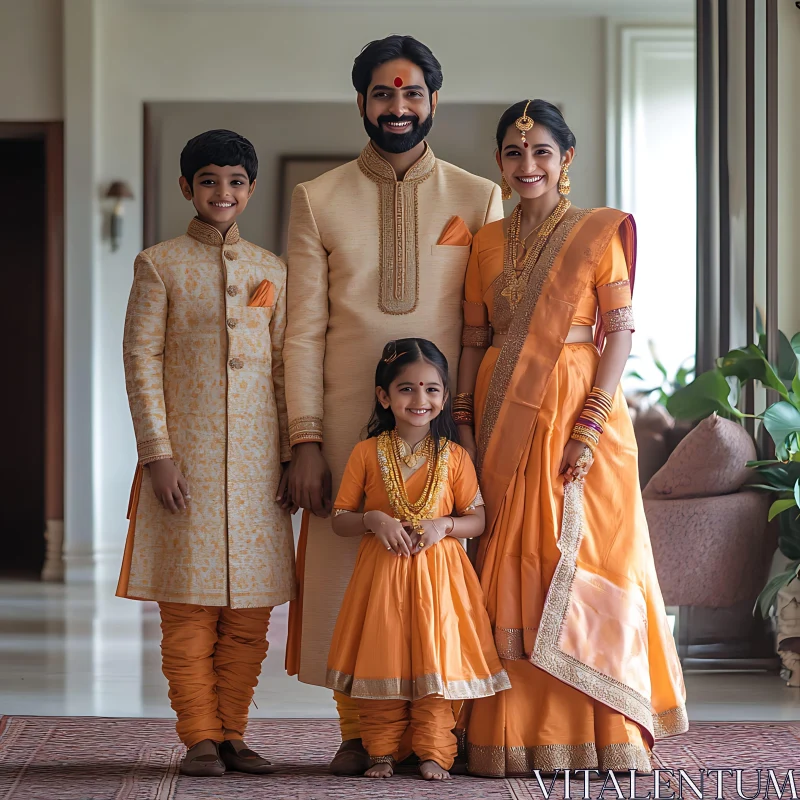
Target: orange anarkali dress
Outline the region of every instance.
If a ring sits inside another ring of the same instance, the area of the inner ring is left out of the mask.
[[[335,629],[328,662],[327,687],[355,698],[415,700],[430,695],[456,700],[488,696],[508,687],[508,680],[497,656],[478,578],[459,540],[447,536],[434,546],[407,559],[386,550],[371,532],[363,537]],[[358,444],[350,456],[334,506],[335,511],[379,510],[394,516],[384,482],[384,466],[380,463],[378,439],[372,437]],[[447,471],[434,516],[461,515],[483,503],[472,463],[463,448],[450,442],[446,444]],[[406,479],[406,493],[413,503],[423,491],[427,470],[423,465]]]
[[[635,230],[632,217],[612,209],[582,210],[572,208],[552,234],[531,275],[524,297],[515,310],[503,294],[504,222],[487,224],[475,237],[466,280],[464,345],[487,347],[475,386],[475,413],[481,485],[486,504],[487,526],[479,549],[478,568],[499,655],[512,683],[511,691],[468,704],[462,717],[470,773],[491,776],[518,775],[559,769],[650,770],[649,750],[656,737],[678,734],[688,728],[682,674],[657,581],[639,487],[636,444],[623,393],[620,388],[584,486],[573,484],[566,490],[558,469],[574,424],[593,386],[600,356],[595,343],[565,344],[571,325],[594,325],[609,331],[633,329],[629,282],[635,259]],[[500,347],[489,346],[492,336],[504,335]]]

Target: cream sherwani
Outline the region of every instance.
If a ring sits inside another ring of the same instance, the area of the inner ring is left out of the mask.
[[[498,186],[434,157],[430,147],[399,183],[392,168],[369,144],[358,159],[296,188],[292,198],[288,251],[288,325],[284,352],[291,444],[319,440],[332,471],[334,497],[350,452],[360,439],[374,404],[374,370],[387,340],[420,336],[436,343],[448,358],[453,384],[460,351],[463,287],[470,247],[436,244],[450,219],[460,216],[472,233],[503,215]],[[341,601],[352,571],[359,540],[335,537],[329,521],[312,516],[297,557],[304,566],[301,582],[302,604],[294,607],[289,649],[300,640],[299,654],[286,651],[290,671],[297,669],[301,681],[324,686],[328,652]]]
[[[283,461],[289,458],[282,351],[285,327],[285,266],[274,254],[241,239],[235,224],[224,237],[214,228],[194,219],[185,235],[157,245],[138,255],[126,319],[123,350],[127,389],[138,447],[140,492],[134,487],[130,527],[118,594],[138,599],[235,608],[271,607],[294,598],[294,547],[290,519],[275,502]],[[161,507],[152,490],[147,463],[171,456],[188,480],[191,497],[186,512],[173,514]],[[249,299],[265,279],[274,285],[274,305],[248,308]]]

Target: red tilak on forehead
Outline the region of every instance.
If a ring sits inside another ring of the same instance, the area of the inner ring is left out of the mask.
[[[398,88],[402,87],[403,83],[403,81],[401,77],[396,77],[394,80],[394,86]]]

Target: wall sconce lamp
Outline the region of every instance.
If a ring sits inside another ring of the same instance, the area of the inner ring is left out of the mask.
[[[124,205],[124,201],[133,199],[134,195],[128,183],[124,181],[113,181],[106,192],[106,198],[114,200],[114,204],[110,219],[110,238],[112,251],[118,250],[122,237]]]

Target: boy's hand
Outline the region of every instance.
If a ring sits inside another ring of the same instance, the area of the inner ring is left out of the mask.
[[[151,462],[148,466],[150,470],[151,482],[156,497],[165,509],[169,510],[173,514],[186,509],[186,504],[190,499],[188,483],[177,466],[171,458],[167,458]]]
[[[282,474],[276,499],[282,510],[287,511],[291,515],[295,513],[298,509],[298,505],[294,501],[289,490],[289,474],[290,462],[282,463]]]

